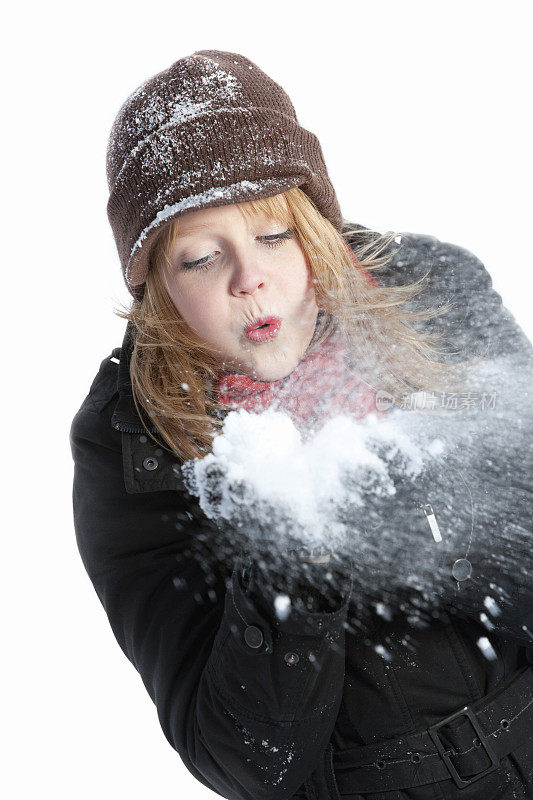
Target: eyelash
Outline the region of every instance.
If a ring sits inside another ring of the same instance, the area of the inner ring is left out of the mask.
[[[272,248],[280,246],[285,241],[291,239],[294,235],[292,231],[290,229],[280,234],[275,235],[275,238],[259,237],[265,245]],[[186,271],[200,269],[208,269],[211,265],[212,262],[208,256],[193,262],[182,262],[181,268]]]

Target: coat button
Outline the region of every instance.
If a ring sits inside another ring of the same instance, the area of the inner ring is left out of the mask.
[[[295,665],[299,662],[299,655],[293,652],[289,652],[285,654],[284,659],[286,663],[290,666]]]
[[[255,649],[260,647],[263,642],[263,635],[261,631],[258,627],[254,626],[248,626],[244,632],[244,637],[246,644],[250,647]]]
[[[143,466],[146,470],[151,471],[155,470],[158,466],[158,462],[156,458],[152,457],[146,457],[143,462]]]

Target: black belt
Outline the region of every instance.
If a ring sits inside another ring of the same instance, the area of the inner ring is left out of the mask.
[[[342,751],[335,751],[333,755],[334,772],[340,794],[370,793],[411,788],[452,778],[459,788],[463,788],[499,768],[501,759],[533,738],[533,667],[526,667],[514,675],[504,687],[457,711],[422,731],[395,739]]]

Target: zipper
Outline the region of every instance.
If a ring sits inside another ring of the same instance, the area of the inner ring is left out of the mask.
[[[425,515],[435,542],[439,543],[442,541],[442,537],[436,518],[432,505],[429,503],[422,505],[422,509]]]
[[[122,423],[118,422],[113,424],[113,428],[122,432],[133,434],[145,434],[147,431],[155,434],[159,431],[155,427],[151,426],[146,428],[144,427],[131,425],[127,423]]]
[[[466,555],[455,560],[451,568],[451,574],[456,583],[457,589],[461,590],[461,584],[470,579],[472,575],[472,565],[468,558],[471,541],[469,543]],[[442,542],[442,535],[440,531],[432,505],[429,503],[423,504],[419,502],[419,507],[423,510],[429,525],[431,532],[436,543]],[[473,531],[473,523],[472,525],[471,538]]]

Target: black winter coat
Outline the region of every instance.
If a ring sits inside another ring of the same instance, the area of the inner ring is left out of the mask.
[[[129,373],[131,330],[129,324],[123,344],[104,360],[71,426],[71,447],[75,465],[73,495],[75,530],[80,554],[121,649],[139,673],[157,709],[163,732],[190,772],[207,787],[231,800],[278,800],[300,796],[311,800],[428,798],[444,800],[533,797],[533,692],[530,611],[531,585],[522,573],[509,609],[520,610],[518,622],[504,614],[489,637],[496,657],[487,660],[476,642],[488,632],[479,619],[480,597],[459,592],[459,613],[443,613],[414,630],[406,618],[369,614],[364,634],[357,626],[358,608],[347,594],[334,611],[291,615],[285,621],[269,618],[243,581],[243,561],[206,567],[202,559],[191,557],[196,539],[216,549],[217,527],[206,517],[182,483],[178,460],[166,450],[155,448],[133,406]],[[457,303],[444,322],[461,346],[473,338],[482,346],[490,337],[495,354],[513,352],[531,366],[531,346],[501,302],[482,263],[465,250],[426,236],[405,234],[391,264],[372,273],[383,284],[414,282],[432,266],[429,293],[422,305],[437,305],[450,297]],[[440,728],[430,728],[466,706],[475,712],[469,719],[464,713]],[[394,652],[393,660],[385,660],[369,639]],[[498,702],[501,691],[513,680],[514,692]],[[475,713],[494,696],[496,705]]]

